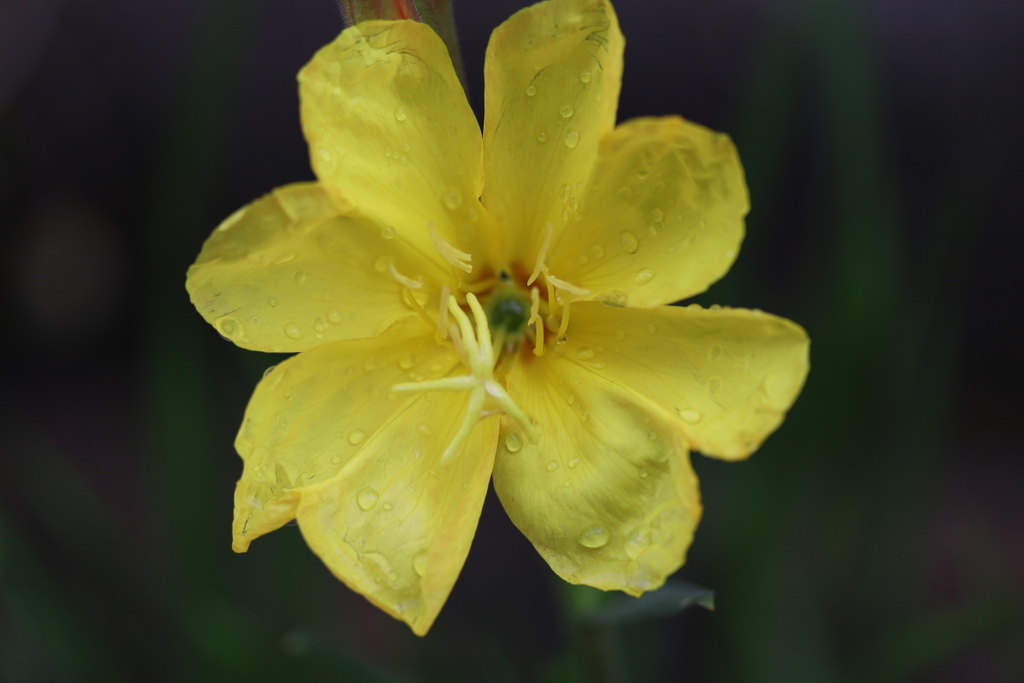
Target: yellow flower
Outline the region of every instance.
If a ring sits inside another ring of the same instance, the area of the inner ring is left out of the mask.
[[[799,325],[758,311],[665,306],[705,290],[731,266],[741,240],[748,199],[738,159],[730,139],[677,117],[643,118],[614,127],[624,43],[611,5],[601,0],[557,0],[521,10],[494,32],[487,50],[485,120],[482,135],[442,42],[428,26],[413,22],[368,22],[347,29],[300,72],[301,118],[318,182],[287,185],[235,213],[214,231],[188,275],[187,288],[198,311],[225,336],[248,350],[300,353],[268,372],[256,388],[235,443],[245,465],[235,493],[234,550],[244,553],[252,540],[296,518],[306,541],[338,578],[421,635],[428,630],[446,600],[468,553],[490,479],[513,522],[564,580],[636,594],[657,588],[682,564],[701,512],[697,482],[689,461],[690,449],[728,460],[744,459],[781,423],[808,373],[808,339]]]

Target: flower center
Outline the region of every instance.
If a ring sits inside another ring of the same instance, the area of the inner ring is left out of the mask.
[[[449,329],[454,347],[470,374],[458,377],[448,377],[436,380],[399,384],[392,387],[393,391],[407,393],[419,393],[429,391],[470,391],[470,396],[467,410],[459,429],[441,456],[442,464],[448,462],[462,447],[476,423],[485,417],[485,408],[488,402],[495,404],[497,408],[517,421],[532,442],[538,439],[537,429],[532,420],[511,398],[500,383],[494,379],[495,353],[486,313],[474,293],[468,292],[466,298],[476,323],[475,330],[467,315],[459,306],[455,297],[448,294],[447,309],[456,321]],[[503,344],[499,337],[497,346],[501,348]]]
[[[502,273],[498,284],[488,297],[484,306],[489,324],[494,333],[494,337],[503,338],[504,344],[512,344],[516,346],[526,333],[527,322],[530,316],[530,299],[522,294],[519,289],[515,287],[507,273]]]
[[[430,315],[413,293],[424,289],[422,277],[409,278],[390,264],[391,276],[403,286],[403,299],[432,327],[436,327],[435,340],[456,352],[469,374],[463,376],[400,384],[393,386],[395,392],[414,393],[433,391],[469,391],[470,395],[467,410],[459,429],[442,454],[442,464],[460,451],[476,422],[493,413],[503,413],[516,420],[530,441],[536,442],[539,435],[536,424],[512,399],[495,375],[496,366],[501,376],[504,365],[499,361],[510,359],[519,350],[524,339],[533,340],[533,356],[543,356],[545,347],[545,328],[555,335],[555,343],[565,343],[571,303],[574,298],[589,296],[590,291],[552,275],[546,261],[553,231],[550,223],[546,226],[544,242],[529,278],[520,264],[513,264],[514,277],[503,271],[497,278],[488,269],[475,281],[464,281],[459,272],[474,273],[473,256],[458,249],[439,235],[432,223],[427,223],[427,229],[436,250],[451,268],[451,277],[441,287],[436,319]],[[531,287],[539,277],[543,280],[543,297],[540,283]],[[462,306],[467,306],[473,317],[472,322]],[[478,292],[484,298],[484,305],[477,297]]]

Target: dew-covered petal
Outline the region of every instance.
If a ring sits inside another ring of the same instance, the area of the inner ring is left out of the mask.
[[[543,240],[544,227],[549,220],[559,229],[569,200],[577,198],[596,157],[600,137],[613,129],[621,79],[624,41],[611,5],[603,0],[572,0],[540,3],[519,11],[494,31],[487,49],[485,68],[484,162],[487,181],[483,201],[509,236],[509,262],[521,262],[529,271]]]
[[[804,329],[791,321],[755,310],[665,306],[651,309],[618,308],[595,302],[574,303],[567,341],[560,349],[562,354],[592,375],[648,401],[666,420],[682,432],[691,449],[724,460],[739,460],[751,455],[780,424],[802,388],[809,368],[809,340]]]
[[[570,229],[555,235],[547,262],[552,273],[616,304],[643,307],[669,303],[700,293],[725,274],[735,259],[744,234],[744,218],[749,208],[748,195],[738,155],[729,137],[676,117],[636,119],[623,124],[601,141],[596,166],[577,209],[580,218]]]
[[[629,393],[561,354],[549,353],[517,364],[507,378],[509,394],[537,420],[542,437],[532,444],[513,421],[503,427],[495,462],[494,486],[509,516],[559,576],[568,581],[637,595],[660,586],[683,562],[701,513],[697,483],[681,433]]]
[[[421,258],[418,252],[401,237],[371,222],[340,215],[321,187],[313,182],[284,186],[234,213],[208,237],[195,264],[188,271],[186,286],[197,310],[225,337],[245,348],[262,351],[297,352],[331,341],[377,335],[397,319],[415,313],[403,300],[402,287],[390,268],[411,279],[420,278],[427,284],[415,293],[424,303],[435,293],[437,280],[446,273],[439,265]]]
[[[245,464],[235,495],[234,550],[244,552],[253,539],[296,518],[306,541],[338,578],[420,634],[426,632],[444,603],[467,556],[486,491],[493,460],[497,430],[496,417],[477,423],[461,452],[442,466],[440,455],[458,428],[467,404],[466,394],[403,394],[390,391],[394,384],[459,374],[461,366],[452,352],[434,342],[431,330],[416,319],[401,321],[376,339],[335,342],[295,356],[270,371],[256,389],[235,444]]]
[[[317,176],[335,201],[407,236],[429,258],[438,259],[425,225],[433,221],[440,236],[467,252],[480,254],[479,239],[495,236],[479,201],[483,186],[481,132],[441,39],[425,24],[407,21],[371,21],[352,26],[314,56],[299,74],[302,126],[309,145],[311,163]]]

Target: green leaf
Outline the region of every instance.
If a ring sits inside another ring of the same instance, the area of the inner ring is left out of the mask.
[[[694,605],[698,605],[709,610],[714,610],[714,591],[686,581],[669,581],[661,588],[655,591],[646,593],[637,598],[623,595],[618,596],[603,607],[584,617],[588,622],[608,625],[616,625],[674,615]]]

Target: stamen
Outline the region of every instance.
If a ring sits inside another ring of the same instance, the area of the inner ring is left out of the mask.
[[[447,326],[448,322],[448,314],[447,303],[451,293],[450,285],[445,284],[441,291],[437,326],[438,330],[436,335],[439,339],[443,339],[447,338],[448,334]]]
[[[546,272],[545,278],[553,285],[557,288],[569,292],[574,295],[579,296],[590,296],[590,290],[585,288],[579,287],[568,282],[560,279]]]
[[[456,352],[463,364],[468,366],[468,360],[465,346],[462,341],[458,328],[454,322],[449,324],[448,332]]]
[[[421,279],[414,280],[403,275],[398,271],[393,261],[389,265],[390,274],[401,284],[406,287],[412,289],[418,289],[424,287]]]
[[[406,301],[420,316],[429,326],[435,325],[433,321],[415,298],[411,290],[406,288],[402,290],[403,297]]]
[[[432,221],[427,221],[427,228],[435,247],[444,260],[454,267],[468,273],[472,272],[472,265],[469,263],[472,259],[472,255],[458,249],[438,235]]]
[[[565,333],[568,327],[570,312],[570,305],[573,299],[570,295],[564,302],[560,325],[557,333],[556,340],[557,343],[563,343],[566,339]]]
[[[545,268],[545,261],[552,237],[553,231],[553,226],[551,222],[548,222],[545,227],[545,237],[538,255],[534,271],[527,282],[527,286],[531,285]]]
[[[549,312],[553,314],[555,304],[559,302],[556,299],[555,291],[553,283],[547,278],[545,278],[545,284],[547,289],[548,299],[548,304]]]
[[[540,300],[538,288],[534,287],[531,290],[531,315],[526,325],[535,325],[535,347],[533,352],[535,356],[542,356],[544,351],[544,323],[540,315]]]
[[[463,284],[461,287],[462,291],[476,293],[487,290],[497,285],[500,281],[496,278],[490,278],[485,280],[471,284]]]

